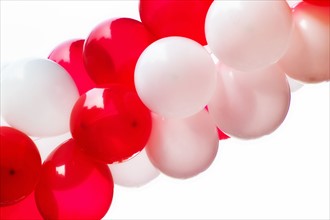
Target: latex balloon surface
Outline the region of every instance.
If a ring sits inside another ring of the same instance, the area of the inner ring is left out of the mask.
[[[158,115],[153,115],[153,127],[149,142],[146,147],[147,153],[151,161],[162,173],[175,178],[190,178],[206,170],[214,160],[217,153],[219,140],[215,124],[209,115],[207,111],[203,110],[202,111],[190,117],[182,119],[164,119]]]
[[[325,81],[329,81],[330,77],[330,32],[329,34],[330,23],[329,19],[330,15],[329,7],[323,7],[315,6],[306,2],[302,2],[295,7],[293,11],[293,15],[295,26],[291,40],[287,51],[280,61],[279,64],[286,73],[288,75],[294,79],[308,83],[316,83]]]
[[[154,41],[154,37],[148,32],[141,22],[128,18],[119,18],[105,21],[94,28],[88,37],[85,44],[83,54],[84,52],[84,61],[88,72],[96,84],[101,85],[112,83],[122,83],[134,87],[134,71],[136,63],[143,50]]]
[[[204,29],[205,19],[207,12],[213,0],[202,0],[204,1],[196,0],[181,1],[169,0],[154,1],[146,0],[141,0],[139,5],[140,17],[143,24],[153,33],[158,37],[158,39],[165,37],[174,36],[180,36],[189,38],[203,45],[206,45],[205,33]]]
[[[226,65],[238,70],[245,71],[252,71],[266,67],[277,62],[287,49],[288,43],[292,29],[292,17],[290,8],[285,1],[245,1],[247,0],[237,1],[219,0],[213,2],[206,17],[205,28],[207,43],[214,54]]]
[[[317,6],[325,6],[329,7],[330,5],[330,1],[328,0],[302,0],[304,1]]]
[[[141,99],[149,109],[158,114],[165,117],[172,118],[188,117],[202,110],[210,99],[215,89],[216,81],[216,77],[215,66],[209,53],[199,44],[187,38],[179,37],[169,37],[158,40],[152,44],[143,52],[138,61],[135,72],[135,83],[136,89]]]
[[[224,132],[229,135],[245,139],[257,138],[272,132],[282,123],[286,116],[290,105],[290,90],[285,75],[277,66],[273,66],[251,73],[236,71],[224,65],[219,64],[218,83],[216,92],[208,105],[209,111],[213,117],[218,127]]]
[[[146,144],[151,132],[151,113],[145,106],[134,91],[120,85],[113,85],[108,88],[98,88],[91,90],[79,98],[73,109],[71,117],[71,132],[73,137],[89,155],[102,162],[109,163],[118,162],[129,158],[143,149]]]
[[[44,59],[27,59],[10,63],[1,74],[1,114],[8,124],[18,129],[31,136],[55,136],[69,131],[69,121],[72,108],[79,96],[79,94],[74,82],[68,73],[58,64],[50,60]]]
[[[129,160],[118,163],[111,164],[109,165],[115,184],[128,187],[138,187],[146,184],[157,177],[160,173],[158,169],[153,166],[148,157],[146,153],[145,149],[138,154]]]
[[[16,203],[12,205],[0,207],[0,219],[7,220],[24,220],[28,219],[35,220],[43,220],[43,219],[37,208],[34,195],[34,191],[25,198],[17,203]]]
[[[108,166],[104,164],[94,162],[77,147],[75,141],[71,139],[58,147],[46,160],[43,165],[41,178],[36,188],[35,195],[37,206],[44,219],[101,219],[107,212],[111,204],[113,195],[113,181]]]
[[[33,190],[39,179],[41,168],[41,158],[37,147],[29,137],[23,133],[13,128],[1,126],[0,129],[0,206],[12,205],[19,202],[32,193]]]
[[[83,59],[83,50],[84,40],[70,40],[65,42],[64,42],[56,47],[51,53],[48,58],[54,61],[64,67],[73,79],[79,91],[80,95],[95,87],[94,82],[90,78],[84,66]]]

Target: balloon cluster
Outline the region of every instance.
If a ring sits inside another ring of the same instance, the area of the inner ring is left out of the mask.
[[[56,47],[46,59],[26,59],[11,63],[3,68],[1,74],[1,115],[11,127],[0,126],[0,201],[2,217],[8,219],[26,218],[33,219],[101,219],[107,212],[112,202],[114,183],[125,186],[141,186],[156,178],[160,172],[175,178],[190,178],[206,170],[216,157],[219,140],[234,137],[245,139],[257,138],[269,134],[279,127],[285,118],[290,104],[290,87],[286,76],[305,83],[329,81],[329,38],[329,0],[306,0],[291,8],[286,1],[258,1],[198,0],[180,1],[166,0],[158,1],[140,0],[140,21],[128,18],[118,18],[105,21],[94,28],[86,39],[69,40]],[[72,138],[61,144],[42,162],[37,147],[30,137],[48,137],[62,134],[70,131]]]

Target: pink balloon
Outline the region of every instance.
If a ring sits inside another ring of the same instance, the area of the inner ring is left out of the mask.
[[[217,153],[219,140],[216,127],[214,123],[206,110],[202,110],[202,111],[190,117],[182,119],[165,119],[157,115],[153,115],[153,126],[151,135],[148,143],[146,147],[147,153],[151,161],[160,171],[169,176],[176,178],[190,178],[206,170],[214,160]]]
[[[305,2],[302,2],[296,6],[293,11],[293,15],[295,26],[290,43],[289,48],[286,53],[279,62],[280,67],[286,72],[286,74],[295,79],[301,81],[308,83],[315,83],[325,81],[329,81],[330,77],[330,49],[329,12],[329,8],[316,6]]]
[[[247,139],[260,137],[270,133],[276,129],[284,120],[288,111],[290,103],[290,89],[285,74],[276,66],[272,66],[265,69],[249,73],[236,71],[222,64],[218,64],[218,83],[216,91],[208,106],[210,114],[213,116],[217,125],[222,131],[231,136]]]
[[[290,8],[286,2],[277,0],[273,1],[261,0],[256,1],[240,0],[242,1],[217,0],[212,3],[206,17],[205,26],[206,37],[208,45],[214,54],[226,65],[241,71],[253,71],[264,68],[277,62],[286,51],[292,28],[292,16]]]

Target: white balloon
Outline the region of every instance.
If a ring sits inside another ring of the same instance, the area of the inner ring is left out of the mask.
[[[217,125],[222,131],[231,136],[247,139],[257,138],[269,134],[278,128],[285,118],[287,114],[290,104],[290,91],[285,74],[275,65],[262,70],[256,71],[252,73],[240,72],[219,63],[219,72],[217,89],[213,97],[208,105],[209,112],[213,117]]]
[[[182,119],[165,119],[157,115],[153,115],[153,125],[151,135],[148,143],[146,147],[147,153],[151,161],[162,173],[175,178],[190,178],[206,170],[211,164],[215,158],[217,153],[219,141],[216,126],[206,110],[202,110],[202,111],[190,117]]]
[[[70,76],[61,66],[54,62],[46,59],[26,59],[11,63],[5,68],[1,74],[1,113],[6,122],[13,127],[18,129],[31,136],[53,136],[65,133],[69,131],[69,121],[72,108],[79,96],[79,94],[74,82]]]
[[[148,108],[154,112],[165,117],[176,118],[188,117],[202,110],[207,104],[215,90],[217,74],[216,76],[215,66],[209,53],[205,50],[203,46],[192,40],[182,37],[168,37],[159,40],[150,45],[141,55],[137,63],[135,71],[135,85],[138,93],[141,99]]]
[[[113,179],[115,184],[127,187],[137,187],[142,186],[148,183],[157,177],[160,173],[158,169],[153,166],[148,157],[145,149],[144,149],[134,157],[126,161],[119,163],[110,164],[109,167],[111,171]]]
[[[291,9],[285,1],[272,0],[274,1],[246,1],[248,0],[237,1],[219,0],[212,3],[206,17],[205,30],[207,42],[214,54],[226,65],[238,70],[245,71],[251,71],[263,68],[275,63],[279,60],[286,50],[292,29],[293,24],[292,20]]]

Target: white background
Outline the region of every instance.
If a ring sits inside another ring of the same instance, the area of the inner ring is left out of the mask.
[[[204,173],[194,178],[187,180],[177,180],[162,175],[144,187],[138,188],[125,188],[116,186],[112,205],[105,219],[329,219],[329,82],[319,84],[307,85],[293,94],[290,110],[286,119],[280,128],[270,135],[266,137],[251,141],[243,141],[235,139],[221,141],[218,155],[212,166]],[[138,1],[110,1],[1,1],[1,66],[8,62],[27,57],[47,57],[54,47],[64,41],[74,38],[86,38],[91,30],[99,23],[107,19],[115,17],[128,17],[139,19],[138,6]],[[61,137],[41,140],[36,140],[43,158],[58,144],[69,136],[65,135]]]

